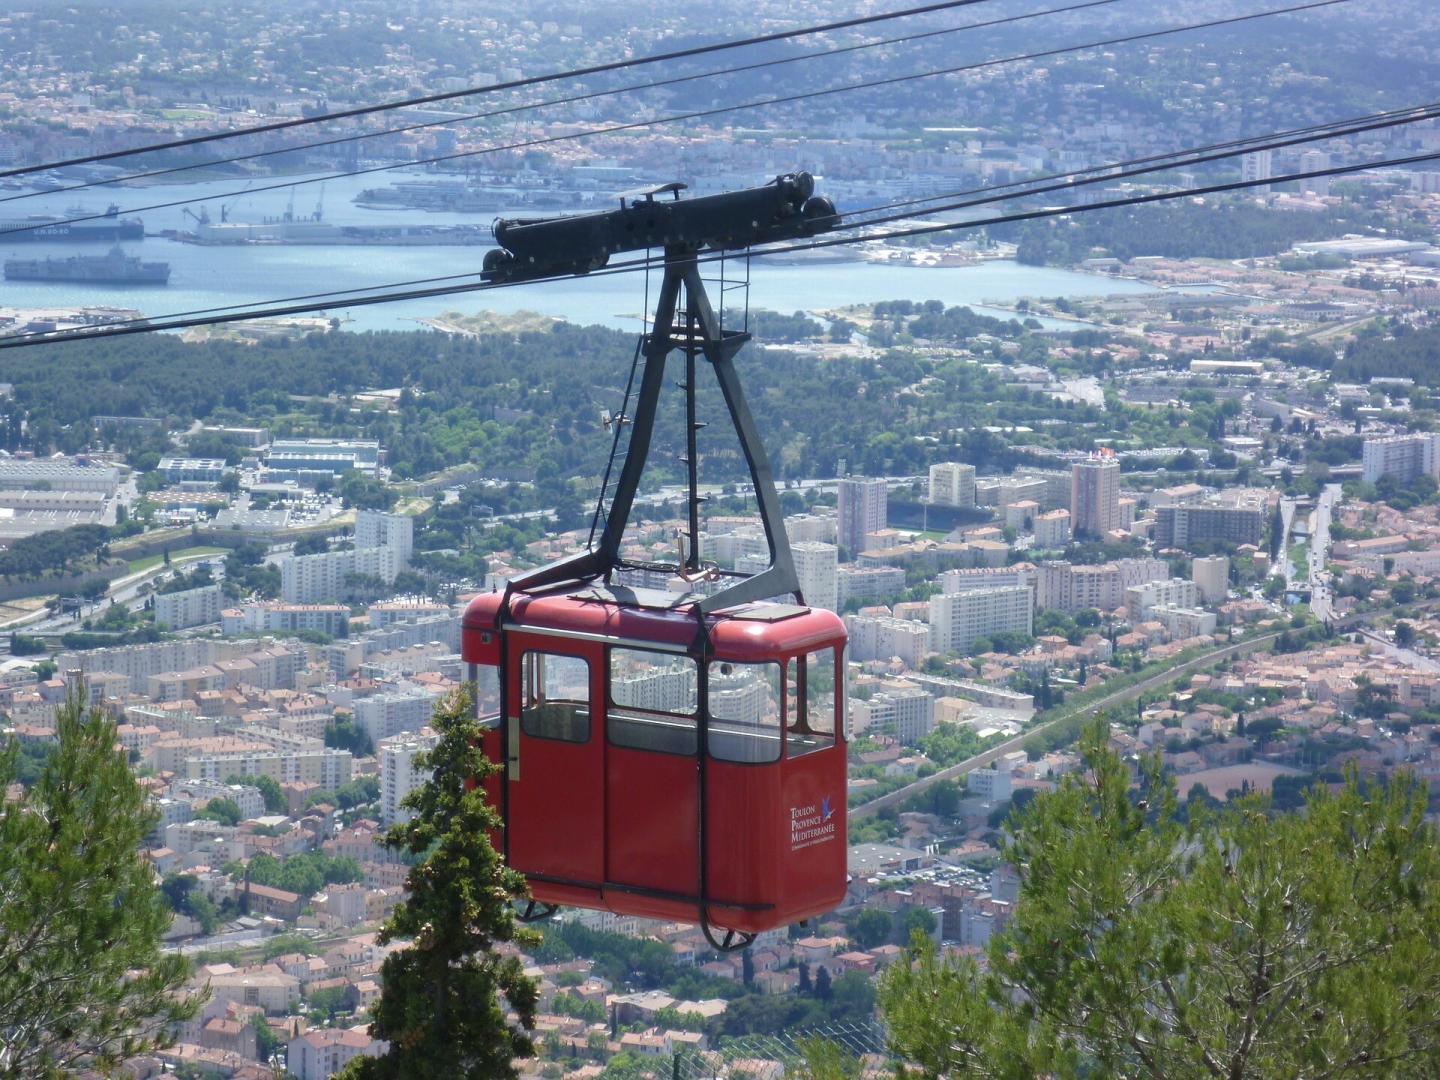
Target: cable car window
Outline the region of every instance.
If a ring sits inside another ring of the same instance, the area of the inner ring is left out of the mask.
[[[784,688],[781,666],[771,663],[754,664],[715,662],[709,666],[708,686],[709,708],[708,751],[715,759],[748,763],[762,763],[778,761],[780,754],[784,701]]]
[[[590,736],[590,699],[588,662],[578,657],[526,651],[521,662],[521,728],[527,736],[579,743],[587,742]]]
[[[615,746],[676,754],[694,755],[698,745],[696,715],[698,706],[697,665],[693,659],[672,654],[625,648],[612,648],[610,652],[609,675],[609,706],[606,728],[610,742]]]
[[[472,692],[477,716],[485,717],[498,715],[500,707],[499,678],[499,668],[487,665],[471,665]]]
[[[837,695],[835,649],[823,649],[803,656],[788,668],[791,674],[788,680],[789,718],[787,741],[787,755],[793,758],[834,746]]]

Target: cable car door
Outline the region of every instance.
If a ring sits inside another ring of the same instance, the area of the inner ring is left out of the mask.
[[[604,870],[603,709],[599,708],[603,651],[596,645],[516,632],[511,642],[507,686],[507,731],[506,766],[508,858],[511,867],[534,879],[536,897],[554,902],[578,902],[584,898],[571,890],[597,891],[602,887]]]

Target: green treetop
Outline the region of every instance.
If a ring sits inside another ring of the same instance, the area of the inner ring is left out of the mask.
[[[88,710],[73,696],[57,710],[57,743],[34,784],[14,799],[0,800],[0,1077],[68,1075],[86,1062],[102,1067],[167,1044],[173,1026],[195,1014],[199,1000],[185,1001],[177,995],[189,971],[185,958],[160,954],[160,938],[173,916],[141,851],[155,818],[123,752],[116,749],[116,724],[100,710]],[[0,757],[0,792],[16,778],[17,755],[13,744]]]
[[[883,981],[880,997],[896,1049],[925,1077],[1131,1076],[1160,1078],[1395,1077],[1425,1075],[1440,1051],[1440,849],[1425,818],[1425,791],[1404,775],[1379,788],[1350,776],[1338,794],[1319,786],[1309,793],[1305,813],[1273,814],[1263,798],[1248,797],[1179,822],[1175,784],[1152,759],[1143,770],[1143,800],[1132,795],[1130,770],[1107,745],[1108,730],[1100,722],[1088,729],[1083,746],[1085,766],[1015,817],[1003,854],[1020,869],[1022,888],[1011,925],[990,943],[986,972],[968,960],[942,959],[918,936],[910,964],[896,965]]]
[[[524,877],[504,867],[487,837],[501,825],[479,785],[495,768],[480,749],[481,730],[464,691],[442,700],[430,723],[441,739],[435,748],[417,759],[417,768],[434,770],[432,780],[409,794],[402,804],[416,812],[412,821],[392,827],[384,842],[417,858],[407,878],[408,895],[381,930],[381,942],[406,941],[406,946],[388,955],[382,968],[383,994],[371,1010],[371,1034],[390,1043],[387,1055],[353,1060],[344,1075],[348,1080],[429,1076],[497,1080],[518,1076],[512,1059],[531,1056],[538,990],[535,980],[524,975],[520,958],[495,951],[500,942],[533,943],[537,938],[517,926],[511,902],[526,895]],[[513,1010],[517,1022],[507,1022],[506,1009]]]

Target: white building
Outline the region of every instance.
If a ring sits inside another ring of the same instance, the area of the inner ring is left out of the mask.
[[[931,631],[926,623],[889,617],[853,614],[845,617],[849,639],[846,654],[854,661],[887,660],[897,656],[908,668],[918,668],[930,651]]]
[[[177,630],[219,622],[222,603],[222,588],[218,583],[180,591],[160,594],[155,597],[154,613],[156,624],[172,630]]]
[[[1202,602],[1207,605],[1216,605],[1224,602],[1229,592],[1229,559],[1222,555],[1205,557],[1197,557],[1192,560],[1191,576],[1199,591]]]
[[[1052,609],[1071,612],[1089,609],[1113,611],[1125,602],[1125,589],[1131,586],[1169,578],[1169,566],[1164,560],[1149,558],[1136,558],[1095,565],[1079,565],[1062,562],[1044,562],[1039,565],[1036,592],[1037,609]]]
[[[851,698],[850,705],[852,730],[858,735],[870,732],[889,735],[908,745],[913,745],[933,730],[935,699],[920,689],[897,689],[876,692],[869,699]]]
[[[378,745],[378,756],[381,787],[381,825],[388,826],[411,819],[413,812],[401,806],[401,802],[412,790],[428,781],[432,771],[416,769],[414,760],[419,753],[433,749],[439,743],[439,736],[426,726],[417,732],[384,739]]]
[[[1181,640],[1195,637],[1213,635],[1215,631],[1217,620],[1215,613],[1196,607],[1190,607],[1173,604],[1161,604],[1150,609],[1147,614],[1147,618],[1161,623],[1172,640]]]
[[[367,734],[375,745],[402,732],[417,732],[428,724],[433,714],[436,700],[432,694],[421,690],[407,690],[376,694],[355,700],[353,707],[356,726]]]
[[[1200,597],[1199,589],[1195,582],[1178,577],[1129,587],[1125,591],[1126,607],[1131,619],[1135,621],[1142,621],[1150,618],[1152,609],[1161,606],[1193,608],[1198,605]]]
[[[413,552],[413,540],[414,520],[411,516],[386,513],[374,510],[362,509],[357,512],[354,542],[357,550],[380,548],[394,548],[401,552],[402,564],[407,566]]]
[[[172,784],[171,793],[173,800],[189,802],[192,812],[196,805],[222,799],[234,802],[238,807],[244,821],[261,816],[265,812],[263,797],[258,788],[247,785],[233,785],[201,779],[177,780]],[[174,819],[188,821],[193,817],[193,812],[190,817]]]
[[[952,595],[977,589],[1024,586],[1033,588],[1037,578],[1037,568],[1028,562],[1004,567],[984,567],[953,569],[942,572],[937,579],[943,594]]]
[[[1068,544],[1071,536],[1071,518],[1068,510],[1060,509],[1040,514],[1033,519],[1035,544],[1040,549],[1058,549]]]
[[[1273,152],[1267,149],[1250,152],[1242,156],[1242,181],[1251,182],[1269,179],[1272,175],[1273,159]],[[1268,185],[1257,190],[1265,191],[1269,190]]]
[[[78,464],[75,459],[38,458],[34,459],[6,458],[0,458],[0,490],[42,488],[53,491],[81,491],[98,492],[108,496],[114,495],[120,483],[120,470],[113,466]]]
[[[164,457],[158,462],[157,471],[164,475],[168,483],[177,484],[187,482],[210,483],[219,483],[229,469],[224,459],[173,457]]]
[[[791,544],[791,550],[799,584],[806,602],[810,606],[835,611],[839,608],[838,587],[838,549],[835,544],[808,541]]]
[[[971,771],[967,776],[967,787],[970,794],[989,803],[997,803],[1010,800],[1012,791],[1012,778],[1009,770],[992,767]]]
[[[1375,483],[1385,476],[1389,476],[1399,483],[1406,483],[1423,475],[1440,476],[1440,434],[1416,433],[1365,439],[1362,451],[1362,479],[1368,483]]]
[[[934,505],[957,507],[973,507],[976,503],[975,489],[976,473],[974,466],[962,463],[946,462],[931,465],[929,469],[929,502]]]
[[[361,1026],[352,1029],[316,1028],[296,1036],[288,1043],[286,1067],[298,1080],[325,1080],[341,1070],[354,1058],[360,1056],[378,1057],[388,1052],[388,1043],[373,1038]]]
[[[346,595],[351,587],[347,582],[354,576],[379,579],[387,584],[393,583],[396,577],[408,564],[408,557],[400,548],[382,547],[321,553],[291,557],[281,562],[282,598],[288,602],[298,604],[324,603]]]
[[[869,566],[861,567],[851,564],[838,567],[837,574],[838,607],[843,608],[852,601],[857,600],[864,602],[887,600],[905,589],[905,571],[899,567],[887,566]]]
[[[381,453],[379,441],[320,438],[278,439],[273,442],[266,460],[267,470],[282,473],[326,473],[337,475],[353,470],[374,476],[378,470]]]
[[[221,613],[222,633],[227,636],[250,633],[315,631],[334,637],[344,637],[348,630],[349,608],[341,604],[293,604],[281,602],[254,602],[239,608],[228,609]]]
[[[1031,635],[1033,627],[1034,592],[1027,586],[1008,586],[996,588],[970,590],[955,594],[931,596],[930,601],[931,644],[934,651],[944,653],[965,653],[977,639],[988,638],[1000,633],[1017,633]]]

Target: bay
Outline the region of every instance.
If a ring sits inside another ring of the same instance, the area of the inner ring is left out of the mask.
[[[0,202],[0,219],[37,214],[79,216],[77,212],[100,213],[113,201],[124,217],[135,212],[145,220],[147,239],[125,245],[127,253],[172,264],[170,286],[162,288],[62,283],[0,282],[0,306],[39,308],[102,306],[136,308],[149,317],[262,303],[323,292],[374,290],[394,283],[439,278],[439,286],[477,281],[485,248],[476,246],[425,247],[282,245],[208,247],[182,243],[155,234],[191,226],[180,207],[143,211],[138,208],[183,199],[199,199],[214,220],[225,204],[230,221],[259,221],[293,211],[299,217],[322,211],[324,220],[338,224],[483,223],[489,215],[365,209],[351,201],[361,189],[386,184],[385,174],[329,180],[297,189],[292,202],[290,191],[245,192],[242,180],[97,189]],[[900,298],[984,309],[987,301],[1005,305],[1023,297],[1077,297],[1154,291],[1135,281],[1000,261],[960,267],[913,267],[861,262],[814,262],[781,264],[757,258],[751,266],[750,306],[788,313]],[[640,274],[629,273],[366,306],[347,305],[345,297],[328,298],[325,312],[353,331],[420,329],[420,320],[454,310],[461,313],[533,311],[579,323],[637,330],[647,285]],[[0,258],[100,254],[104,244],[18,243],[0,238]],[[727,307],[743,304],[743,293],[727,293]],[[497,206],[493,215],[536,213]],[[739,272],[740,260],[726,260],[727,275]],[[254,186],[278,183],[279,178],[265,178]],[[659,276],[649,282],[652,299]]]

